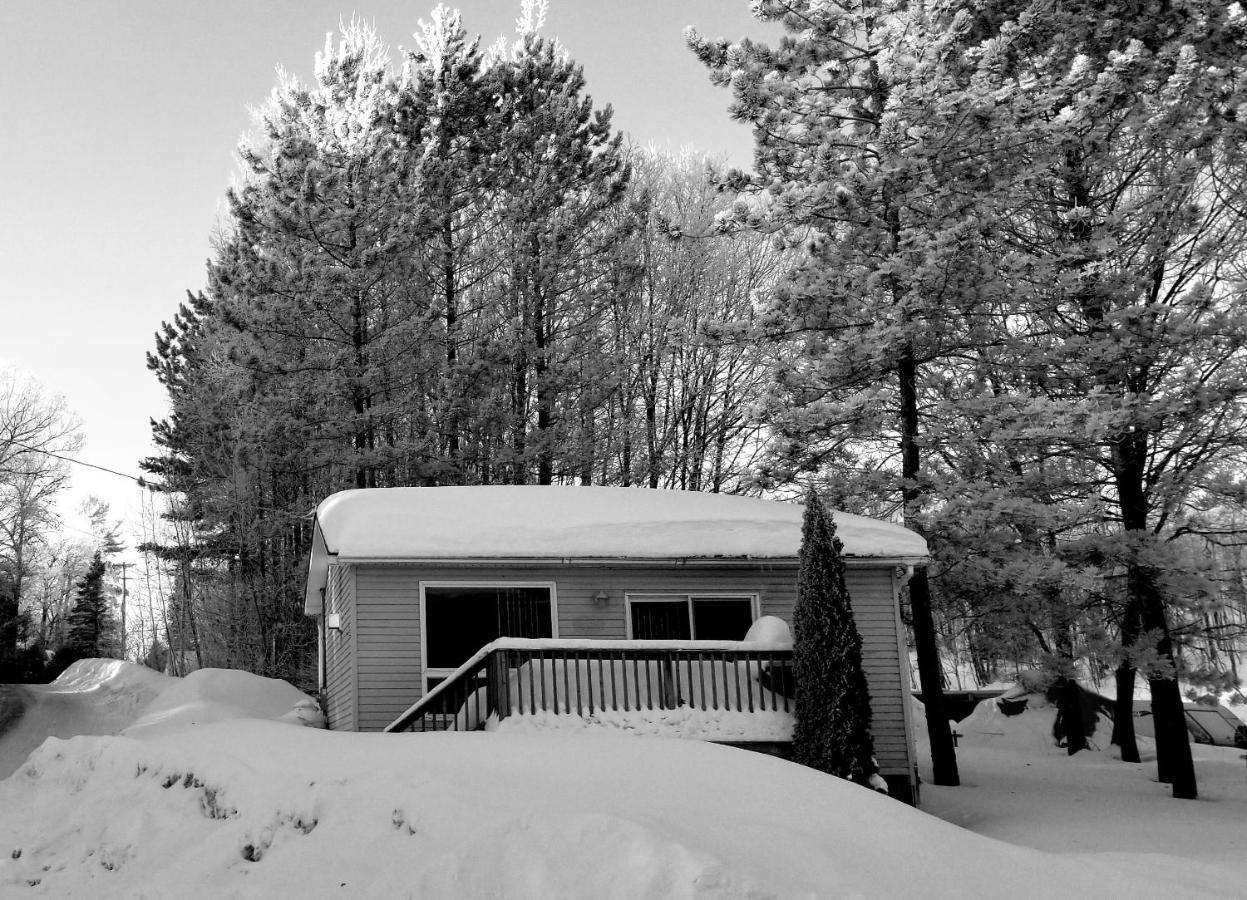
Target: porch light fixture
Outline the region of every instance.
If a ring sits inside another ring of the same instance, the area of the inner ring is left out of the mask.
[[[593,598],[595,606],[601,607],[606,606],[609,601],[609,594],[603,590],[599,590]]]
[[[326,616],[326,626],[328,630],[341,631],[341,625],[340,614],[336,613],[331,613]]]

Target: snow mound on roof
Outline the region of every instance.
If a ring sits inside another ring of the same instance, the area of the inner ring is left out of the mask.
[[[169,679],[173,682],[153,700],[123,733],[130,736],[144,735],[187,726],[240,718],[276,719],[290,723],[324,726],[314,701],[285,681],[258,676],[244,671],[208,668],[195,671],[180,679]]]
[[[985,839],[857,786],[772,757],[697,742],[630,737],[469,734],[385,735],[323,732],[250,719],[179,730],[145,740],[89,737],[50,742],[0,789],[0,894],[70,897],[294,897],[298,896],[559,897],[1027,896],[1083,893],[1087,883],[1110,883],[1121,896],[1144,896],[1156,884],[1089,858],[1068,859]]]
[[[349,558],[540,558],[563,557],[620,558],[790,558],[798,555],[803,507],[797,504],[725,494],[607,487],[500,486],[443,487],[352,490],[337,493],[321,503],[316,516],[328,551]],[[928,550],[922,537],[895,524],[839,512],[833,514],[848,557],[924,557]]]

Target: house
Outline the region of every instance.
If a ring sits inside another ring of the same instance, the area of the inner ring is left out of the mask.
[[[737,716],[754,715],[788,699],[776,681],[792,651],[741,643],[752,623],[764,615],[792,621],[803,509],[799,504],[730,495],[611,487],[473,486],[348,490],[329,497],[317,508],[305,608],[320,624],[321,685],[331,729],[381,730],[409,724],[421,704],[460,686],[436,727],[453,727],[456,706],[481,697],[487,674],[492,679],[486,715],[506,715],[527,703],[549,711],[548,687],[558,711],[584,713],[585,691],[589,709],[644,707],[673,705],[717,709],[731,702]],[[914,802],[916,782],[907,659],[897,596],[913,566],[927,560],[925,540],[898,525],[835,512],[873,706],[873,732],[880,771],[893,794]]]

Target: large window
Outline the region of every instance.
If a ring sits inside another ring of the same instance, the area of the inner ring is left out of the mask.
[[[629,635],[631,639],[688,640],[742,640],[756,617],[757,597],[751,595],[650,594],[629,594],[627,598]]]
[[[422,612],[425,686],[427,690],[452,672],[484,645],[500,637],[519,637],[538,638],[554,636],[553,584],[517,584],[423,583],[422,588]]]

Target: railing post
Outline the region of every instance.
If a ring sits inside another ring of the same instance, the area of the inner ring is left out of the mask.
[[[678,703],[674,682],[674,672],[673,668],[676,658],[676,654],[672,652],[662,653],[661,672],[661,680],[662,684],[661,703],[663,709],[675,709]]]
[[[509,675],[507,652],[496,650],[490,653],[486,668],[486,703],[487,713],[496,714],[499,720],[510,716]]]

